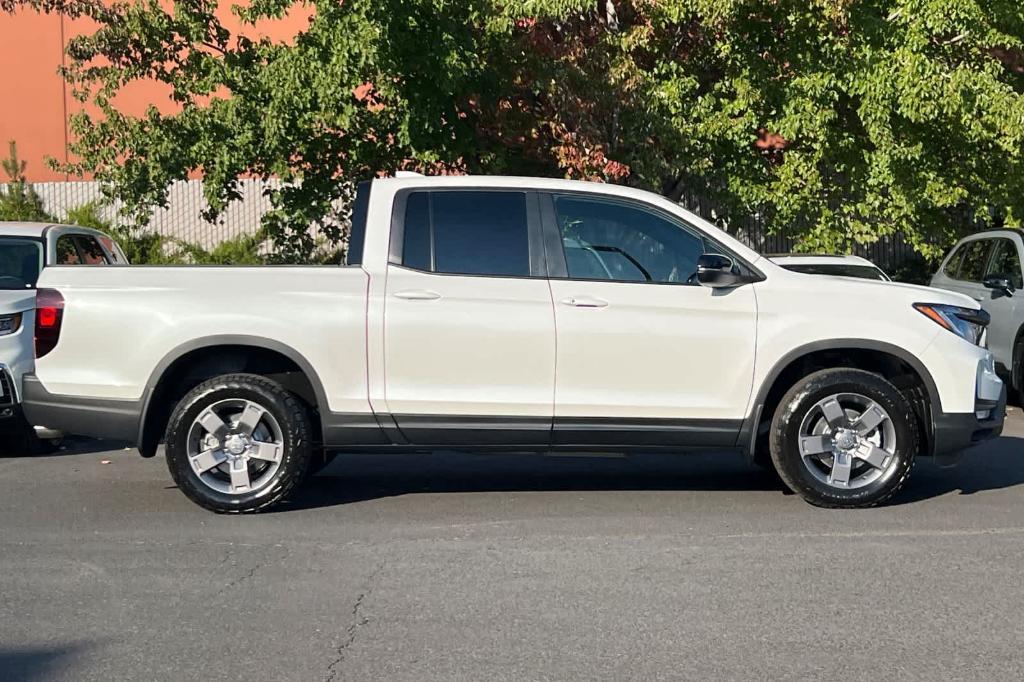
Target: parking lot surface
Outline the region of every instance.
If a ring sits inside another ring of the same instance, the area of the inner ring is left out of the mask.
[[[958,468],[944,469],[920,460],[908,485],[888,507],[855,512],[818,510],[781,491],[772,478],[729,454],[608,458],[455,454],[342,456],[287,506],[258,516],[216,516],[195,506],[174,488],[161,458],[150,461],[103,443],[76,441],[54,456],[0,459],[0,679],[488,680],[798,678],[1019,678],[1024,662],[1024,418],[1012,411],[1004,437],[968,454]]]

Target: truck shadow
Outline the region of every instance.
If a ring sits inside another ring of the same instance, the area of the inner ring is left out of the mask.
[[[737,453],[638,454],[627,457],[549,456],[530,454],[486,454],[440,451],[420,454],[344,454],[306,484],[280,511],[317,508],[417,493],[607,491],[786,491],[776,476],[744,461]],[[967,452],[958,467],[940,468],[929,458],[920,458],[906,487],[888,504],[895,505],[912,503],[951,493],[969,494],[1024,485],[1024,437],[1003,437]]]

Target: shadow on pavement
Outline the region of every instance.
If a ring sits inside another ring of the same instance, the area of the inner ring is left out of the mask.
[[[419,454],[341,454],[326,470],[311,479],[280,511],[310,509],[417,493],[517,492],[548,491],[783,491],[783,486],[775,474],[746,463],[739,455],[726,453],[688,454],[640,454],[627,457],[549,456],[530,454],[477,454],[445,451]],[[1003,437],[967,452],[957,467],[940,468],[929,458],[920,458],[908,483],[890,504],[912,503],[955,492],[965,494],[1013,487],[1024,484],[1024,438]]]
[[[533,454],[485,454],[439,451],[417,454],[339,455],[330,467],[308,481],[289,503],[278,507],[280,511],[315,508],[417,493],[515,492],[524,491],[648,491],[718,490],[747,491],[782,490],[782,485],[775,475],[745,462],[740,455],[727,453],[697,454],[639,454],[626,457],[589,456],[549,456]]]
[[[70,663],[68,659],[93,646],[86,643],[72,643],[67,645],[48,647],[8,647],[0,646],[0,679],[10,680],[67,679],[66,668],[63,674],[59,671]]]
[[[892,501],[896,504],[916,502],[954,492],[965,495],[979,492],[1011,488],[1024,484],[1024,437],[1004,436],[968,450],[957,466],[946,468],[937,467],[930,458],[922,458],[915,467],[909,482]]]

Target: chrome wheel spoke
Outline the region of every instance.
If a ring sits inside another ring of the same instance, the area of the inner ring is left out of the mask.
[[[848,421],[845,411],[842,407],[837,399],[834,397],[820,403],[822,413],[830,427],[834,430],[846,426]]]
[[[271,462],[279,462],[281,459],[283,447],[278,443],[256,441],[250,447],[249,452],[249,456],[255,459],[263,460]]]
[[[266,411],[260,406],[252,402],[247,402],[243,411],[237,422],[236,431],[247,436],[251,436],[262,419]]]
[[[888,416],[882,408],[873,402],[861,415],[853,425],[853,428],[862,436],[867,436],[877,429],[880,424],[886,420]]]
[[[225,453],[219,448],[214,448],[199,453],[190,458],[194,470],[198,473],[204,473],[218,466],[228,459]]]
[[[814,436],[804,436],[800,438],[800,451],[803,456],[808,456],[831,452],[832,448],[832,440],[830,436],[824,435],[816,435]]]
[[[857,452],[856,457],[866,462],[876,469],[883,469],[886,460],[891,454],[885,450],[870,443],[862,443]]]
[[[197,421],[206,431],[217,439],[222,441],[229,434],[229,426],[215,413],[211,409],[207,409],[198,417]]]
[[[247,460],[243,458],[238,458],[231,461],[230,472],[231,488],[232,492],[237,493],[244,492],[248,490],[250,486],[250,479]]]
[[[829,482],[834,485],[847,486],[849,482],[852,468],[852,459],[849,454],[842,452],[837,452],[834,456],[834,462],[829,477]]]

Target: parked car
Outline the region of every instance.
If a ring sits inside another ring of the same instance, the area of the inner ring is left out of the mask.
[[[998,370],[1009,378],[1010,386],[1020,395],[1024,389],[1024,304],[1019,293],[1024,285],[1021,266],[1023,242],[1021,230],[1006,229],[981,232],[960,240],[946,256],[931,281],[931,286],[962,293],[977,301],[992,317],[986,333],[988,346],[994,354]]]
[[[133,267],[126,270],[50,267],[41,275],[38,313],[56,321],[52,334],[37,344],[36,371],[24,378],[26,412],[32,420],[64,431],[131,441],[149,458],[164,440],[167,467],[184,495],[218,513],[256,511],[287,497],[334,450],[390,452],[439,448],[572,452],[700,448],[739,450],[776,470],[787,485],[814,505],[857,508],[882,502],[901,488],[917,455],[949,455],[1002,432],[1006,389],[994,371],[992,354],[980,344],[988,318],[973,299],[956,293],[889,282],[824,277],[813,280],[780,267],[666,198],[622,186],[543,179],[487,177],[402,177],[361,184],[356,195],[347,267]]]
[[[33,339],[36,329],[37,280],[43,268],[52,265],[120,265],[128,263],[118,245],[107,235],[95,230],[73,226],[30,223],[0,222],[0,449],[16,452],[31,452],[46,448],[48,442],[60,437],[59,433],[31,427],[23,418],[19,401],[22,376],[33,368]],[[39,319],[44,326],[55,321]]]
[[[887,274],[880,268],[869,260],[853,255],[788,254],[777,254],[768,256],[775,263],[788,270],[809,274],[827,275],[891,281]]]

